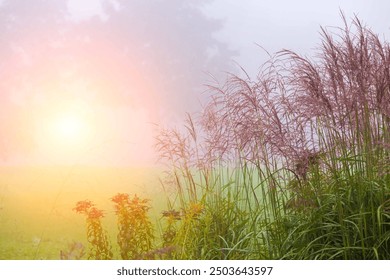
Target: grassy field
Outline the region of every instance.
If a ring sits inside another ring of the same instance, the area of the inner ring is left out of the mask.
[[[147,197],[154,197],[154,206],[150,213],[160,213],[162,207],[161,190],[157,177],[157,171],[152,169],[132,168],[75,167],[1,167],[0,172],[0,259],[60,259],[60,250],[67,250],[69,244],[73,242],[81,242],[87,247],[85,223],[85,219],[73,211],[77,201],[90,198],[98,207],[105,210],[106,218],[104,222],[111,229],[112,239],[116,238],[116,225],[114,217],[114,208],[109,199],[119,192],[134,193]]]

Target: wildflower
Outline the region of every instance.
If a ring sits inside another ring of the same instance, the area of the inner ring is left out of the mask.
[[[90,209],[88,213],[88,217],[92,219],[98,219],[104,217],[103,211],[98,209],[94,207]]]
[[[77,202],[76,207],[72,209],[78,213],[85,214],[87,217],[86,221],[87,223],[87,239],[91,246],[88,258],[91,259],[112,259],[111,246],[107,235],[103,228],[101,223],[100,218],[104,217],[103,211],[96,208],[92,202],[87,200]],[[62,253],[62,257],[66,256]]]
[[[180,212],[173,209],[171,210],[163,211],[162,213],[163,217],[167,217],[169,221],[170,220],[179,220],[181,219],[180,214]]]
[[[125,202],[128,202],[129,198],[129,195],[125,193],[118,193],[117,195],[111,198],[111,202],[112,201],[117,204],[121,204]]]
[[[140,199],[136,194],[133,199],[130,201],[129,206],[133,211],[137,211],[145,212],[149,210],[150,208],[148,205],[150,200],[148,199]]]
[[[180,212],[173,209],[171,210],[163,211],[162,213],[163,217],[167,218],[168,225],[170,225],[174,224],[175,221],[180,220],[181,220],[181,217]]]
[[[152,247],[153,231],[151,222],[147,215],[147,213],[150,208],[148,205],[149,200],[140,198],[136,195],[130,200],[128,194],[118,194],[111,199],[116,205],[116,214],[118,218],[117,223],[119,232],[117,238],[120,249],[120,252],[123,259],[137,259],[142,258],[142,254],[149,251]]]
[[[73,211],[76,211],[78,213],[87,213],[88,210],[94,205],[91,201],[87,200],[83,200],[85,201],[78,201],[75,208],[73,208]]]
[[[204,206],[202,204],[198,203],[191,203],[187,212],[186,213],[187,216],[193,218],[197,218],[204,210]]]

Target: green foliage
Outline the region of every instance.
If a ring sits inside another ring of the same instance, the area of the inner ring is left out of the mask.
[[[389,213],[390,191],[390,181],[386,179],[367,181],[357,175],[346,180],[328,181],[331,186],[328,192],[316,197],[317,206],[312,208],[305,208],[304,212],[293,211],[285,217],[283,222],[278,225],[277,230],[284,232],[285,241],[280,245],[280,258],[287,259],[389,259],[389,243],[390,217]]]

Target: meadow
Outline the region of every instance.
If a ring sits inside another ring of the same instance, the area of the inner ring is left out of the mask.
[[[106,218],[104,222],[110,228],[116,228],[116,223],[114,219],[114,209],[109,199],[115,192],[124,192],[137,193],[146,197],[155,197],[155,207],[150,211],[156,215],[161,212],[162,202],[158,195],[160,189],[158,179],[159,170],[149,168],[143,168],[63,166],[53,167],[0,167],[0,259],[60,259],[60,251],[68,251],[68,247],[80,243],[87,249],[87,241],[84,219],[72,210],[78,200],[87,198],[92,200],[101,207],[105,209]],[[115,230],[112,234],[113,241],[115,237]]]
[[[322,41],[312,59],[283,49],[262,66],[255,80],[246,75],[230,75],[224,84],[209,85],[210,103],[197,115],[187,115],[182,128],[162,128],[156,139],[156,148],[166,171],[156,173],[160,179],[144,184],[148,188],[131,188],[129,173],[120,171],[121,177],[107,171],[91,172],[87,182],[72,182],[73,175],[67,178],[66,187],[60,187],[61,195],[49,187],[40,194],[32,186],[66,185],[63,182],[40,182],[26,177],[12,188],[3,188],[1,213],[1,258],[56,258],[60,249],[67,258],[79,258],[65,247],[71,240],[82,242],[86,252],[81,257],[90,259],[390,259],[390,46],[355,17],[350,25],[344,18],[345,27],[322,30]],[[48,214],[40,206],[53,205]],[[151,173],[146,172],[144,178],[151,178]],[[16,225],[12,215],[19,217]],[[48,238],[53,230],[54,239]]]

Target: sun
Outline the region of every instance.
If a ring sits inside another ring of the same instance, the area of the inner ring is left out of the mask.
[[[91,145],[93,145],[96,133],[96,121],[92,109],[87,105],[81,102],[67,103],[64,102],[60,105],[53,105],[45,110],[44,109],[34,118],[36,131],[34,138],[37,144],[36,155],[39,156],[41,161],[49,160],[53,164],[72,164],[76,162],[81,162],[91,153]]]
[[[80,136],[81,132],[82,134],[82,129],[83,125],[81,120],[76,116],[72,115],[68,115],[61,117],[58,121],[58,130],[59,134],[65,138],[71,139],[75,139]]]
[[[83,142],[86,135],[87,125],[86,121],[79,115],[73,112],[65,113],[57,117],[57,118],[54,122],[54,127],[56,136],[58,141],[69,143],[74,143],[72,144]]]

